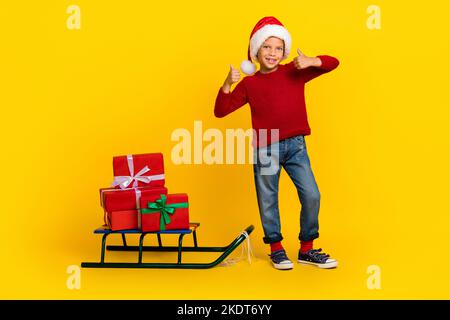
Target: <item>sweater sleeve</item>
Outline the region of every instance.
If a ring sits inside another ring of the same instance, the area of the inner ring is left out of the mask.
[[[335,69],[339,64],[339,60],[334,57],[326,55],[318,55],[320,56],[316,56],[322,61],[322,65],[319,67],[310,67],[306,69],[303,75],[304,81],[305,83],[323,74],[331,71]]]
[[[221,87],[216,98],[214,113],[216,117],[221,118],[236,110],[244,105],[248,102],[245,86],[242,80],[235,88],[231,93],[224,93]]]

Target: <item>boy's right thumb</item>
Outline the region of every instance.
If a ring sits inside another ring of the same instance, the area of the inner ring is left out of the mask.
[[[230,64],[230,69],[231,71],[234,70],[236,69],[234,68],[233,65]]]

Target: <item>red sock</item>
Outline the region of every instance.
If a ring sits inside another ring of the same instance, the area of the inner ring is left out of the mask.
[[[309,250],[313,248],[313,240],[309,240],[311,241],[302,241],[300,242],[301,246],[300,248],[300,252],[305,253]]]
[[[281,241],[273,243],[270,243],[271,251],[272,252],[273,252],[277,251],[282,250],[284,249],[281,243]]]

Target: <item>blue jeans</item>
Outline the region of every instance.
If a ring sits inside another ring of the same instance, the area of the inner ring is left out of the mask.
[[[279,180],[281,169],[283,167],[293,182],[297,190],[301,205],[300,218],[300,227],[299,240],[304,241],[309,241],[319,237],[318,228],[318,216],[320,204],[320,195],[311,167],[306,147],[304,136],[300,135],[286,139],[266,147],[255,149],[254,154],[254,175],[260,215],[262,224],[264,231],[263,243],[274,243],[282,240],[280,217],[278,202]]]

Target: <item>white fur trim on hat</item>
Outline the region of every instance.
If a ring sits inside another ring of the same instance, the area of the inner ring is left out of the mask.
[[[283,59],[285,59],[289,56],[292,40],[289,32],[283,26],[279,25],[271,24],[273,25],[266,25],[254,33],[255,34],[251,37],[250,44],[250,55],[253,60],[257,60],[256,56],[261,46],[267,39],[271,37],[275,37],[279,38],[284,41],[284,52]]]

